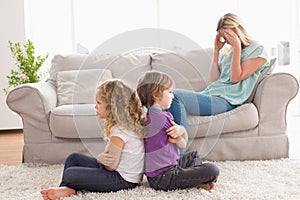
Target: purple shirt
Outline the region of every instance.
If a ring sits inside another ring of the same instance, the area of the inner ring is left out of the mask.
[[[145,172],[146,176],[150,177],[154,177],[164,171],[165,169],[178,164],[178,160],[180,156],[179,149],[175,143],[170,143],[168,140],[168,136],[166,133],[167,129],[172,126],[170,120],[172,121],[174,120],[172,114],[169,112],[162,111],[158,109],[154,109],[150,108],[147,113],[147,137],[145,140]]]

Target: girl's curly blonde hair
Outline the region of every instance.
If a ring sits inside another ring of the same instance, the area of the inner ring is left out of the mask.
[[[104,133],[104,139],[107,139],[110,133],[111,128],[116,125],[121,129],[126,130],[130,130],[136,133],[140,138],[144,138],[145,134],[145,130],[146,122],[144,109],[143,109],[139,98],[136,92],[129,86],[119,80],[115,79],[116,80],[111,80],[103,82],[97,89],[97,97],[107,104],[106,109],[107,114],[105,122]]]

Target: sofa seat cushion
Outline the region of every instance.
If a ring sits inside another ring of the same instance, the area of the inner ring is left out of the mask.
[[[103,128],[104,121],[99,118],[96,113],[95,108],[94,109],[95,104],[75,104],[71,105],[65,105],[59,106],[53,109],[50,114],[50,129],[52,133],[55,137],[64,138],[98,138],[103,137]]]
[[[230,133],[238,131],[242,131],[247,130],[254,128],[258,125],[259,121],[258,111],[254,104],[250,103],[246,103],[228,112],[216,115],[210,116],[195,116],[189,115],[188,118],[189,134],[189,138],[196,138],[214,135]]]

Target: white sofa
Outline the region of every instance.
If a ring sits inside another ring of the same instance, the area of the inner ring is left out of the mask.
[[[79,152],[95,156],[104,149],[105,143],[102,138],[103,132],[103,121],[99,120],[94,109],[94,92],[97,86],[101,81],[111,78],[119,78],[135,87],[141,74],[149,70],[156,70],[168,73],[175,79],[176,88],[190,89],[200,91],[205,88],[208,83],[208,76],[212,53],[211,49],[188,51],[184,54],[166,53],[154,53],[147,55],[56,55],[53,59],[48,81],[44,82],[21,85],[10,92],[7,97],[7,103],[11,110],[15,111],[22,117],[24,137],[23,162],[62,163],[71,152]],[[294,98],[298,91],[298,82],[292,75],[285,73],[275,73],[265,70],[258,83],[253,94],[246,103],[229,112],[212,116],[188,116],[189,145],[188,150],[198,150],[205,160],[230,160],[271,159],[288,157],[289,147],[288,137],[286,133],[286,112],[289,102]]]

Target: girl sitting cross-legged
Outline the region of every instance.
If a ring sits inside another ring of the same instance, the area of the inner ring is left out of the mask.
[[[91,157],[76,153],[69,155],[65,163],[62,179],[59,187],[46,189],[41,191],[42,196],[46,200],[58,199],[76,194],[79,191],[104,192],[108,192],[134,188],[141,182],[144,172],[144,144],[143,140],[145,127],[145,113],[142,107],[136,92],[128,86],[119,80],[111,80],[105,82],[98,87],[96,97],[96,111],[98,116],[106,121],[104,130],[105,130],[104,136],[107,138],[108,142],[104,152],[100,153],[97,158]]]

